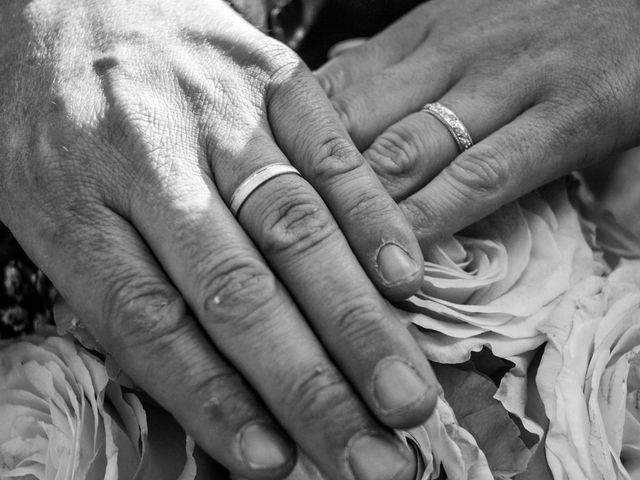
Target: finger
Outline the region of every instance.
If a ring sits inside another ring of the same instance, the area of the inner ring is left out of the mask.
[[[310,460],[303,454],[299,454],[297,462],[292,472],[283,480],[328,480],[328,477],[324,476]],[[230,480],[247,480],[232,475]]]
[[[274,179],[259,189],[248,199],[239,216],[240,221],[294,297],[313,325],[315,331],[338,364],[381,420],[390,426],[397,427],[419,424],[428,417],[435,392],[435,381],[428,363],[388,304],[380,295],[359,265],[347,242],[319,196],[304,180],[294,175]],[[401,387],[394,382],[403,375],[406,383]],[[266,146],[259,149],[263,161],[268,150]],[[398,378],[384,372],[395,372]]]
[[[286,156],[302,173],[324,200],[368,275],[385,296],[392,299],[402,299],[412,294],[420,287],[422,280],[422,254],[411,229],[395,203],[383,189],[378,179],[351,142],[326,99],[302,66],[290,72],[289,77],[273,88],[268,99],[269,120],[276,141]]]
[[[375,76],[353,85],[332,97],[331,102],[358,149],[363,150],[370,146],[372,141],[389,126],[421,108],[426,103],[441,97],[455,82],[459,75],[459,68],[455,54],[446,58],[441,50],[421,48],[396,65],[380,70]]]
[[[313,325],[331,353],[380,419],[390,426],[398,427],[413,424],[430,412],[435,392],[431,387],[435,382],[428,364],[392,311],[381,298],[363,273],[319,197],[299,177],[284,177],[275,179],[249,198],[239,218],[313,322],[315,318],[322,319]],[[303,128],[310,120],[299,113],[301,109],[292,110],[286,98],[279,99],[275,93],[270,102],[271,125],[280,131],[280,145],[289,149],[289,158],[297,158],[305,175],[325,197],[337,219],[343,218],[341,227],[357,250],[365,248],[380,255],[380,244],[395,234],[388,226],[398,225],[405,231],[393,202],[381,189],[380,185],[363,164],[360,156],[348,142],[339,138],[340,128],[327,105],[311,108],[315,136],[307,135]],[[392,398],[391,391],[397,388],[385,383],[383,371],[395,371],[400,377],[406,369],[406,391],[397,400]],[[284,134],[293,130],[282,128],[278,114],[301,126],[300,138]],[[415,382],[413,392],[409,393],[410,378],[414,372],[428,388]],[[305,99],[315,92],[294,91],[292,98]],[[324,158],[312,156],[313,152],[323,153],[333,141],[333,150]],[[311,106],[319,104],[312,98],[303,104]],[[263,154],[269,148],[263,147],[258,150]],[[342,271],[340,277],[331,273]],[[382,239],[376,244],[369,240]]]
[[[445,126],[434,116],[421,110],[411,114],[386,129],[363,154],[381,180],[386,189],[394,199],[401,200],[414,193],[431,180],[460,153],[460,149],[453,136]],[[443,96],[438,102],[453,111],[467,129],[473,141],[478,144],[486,137],[515,118],[523,111],[530,106],[533,100],[532,89],[527,88],[526,79],[515,81],[511,78],[493,79],[471,77],[462,81]]]
[[[298,176],[289,175],[274,178],[259,187],[250,195],[239,212],[239,220],[313,325],[315,331],[338,364],[381,420],[394,427],[418,424],[426,419],[432,407],[435,381],[428,363],[390,307],[380,295],[359,265],[348,244],[321,198],[307,182]],[[262,166],[287,161],[271,139],[256,137],[243,155],[243,166],[236,167],[237,175],[230,180],[220,182],[223,196],[230,198],[232,189],[221,185],[235,185]],[[405,394],[395,398],[394,393],[400,391],[392,379],[383,380],[385,366],[401,375],[400,370],[407,368]],[[213,161],[216,178],[224,178],[231,162]],[[393,383],[393,387],[381,384],[387,381]]]
[[[425,38],[429,19],[421,9],[416,9],[411,15],[407,15],[362,45],[344,52],[332,59],[313,74],[329,97],[335,95],[352,85],[360,82],[387,67],[401,60],[414,50]]]
[[[167,115],[166,111],[179,113],[183,102],[193,97],[192,109],[213,104],[217,90],[212,91],[205,78],[192,71],[184,87],[190,96],[178,95],[165,100],[176,104],[154,104],[154,92],[141,89],[136,90],[136,108],[142,105],[145,116],[131,115],[127,101],[114,105],[113,118],[120,132],[132,132],[133,145],[122,145],[118,153],[152,168],[141,169],[136,178],[118,178],[113,181],[133,185],[128,195],[109,198],[117,209],[126,213],[149,246],[198,319],[201,327],[221,353],[246,379],[287,432],[331,478],[369,478],[375,474],[405,479],[410,473],[412,460],[406,448],[372,416],[348,382],[329,358],[282,284],[275,277],[220,197],[212,182],[207,152],[217,165],[250,165],[266,153],[260,148],[251,150],[252,105],[241,105],[232,119],[219,112],[214,126],[232,133],[208,132],[214,140],[198,142],[200,119],[205,123],[212,113],[207,110],[199,111],[198,122],[185,115]],[[247,447],[235,451],[247,455],[244,476],[255,477],[284,456],[274,434],[245,427],[245,431],[235,433],[236,442]],[[214,176],[222,185],[231,185],[217,169]],[[190,422],[198,421],[191,411]]]
[[[326,354],[285,289],[269,269],[244,233],[209,184],[209,189],[194,189],[180,201],[160,204],[152,222],[146,222],[138,215],[134,216],[137,226],[145,235],[174,280],[180,287],[203,327],[214,343],[255,389],[284,428],[310,457],[332,478],[366,478],[370,473],[372,455],[381,455],[388,463],[383,470],[390,477],[401,475],[412,461],[402,447],[369,413],[347,381]],[[244,152],[242,156],[246,160],[257,158],[268,160],[269,155],[261,148],[254,152]],[[279,179],[273,179],[253,194],[258,195]],[[304,275],[313,278],[314,271],[304,271],[304,265],[298,265]],[[248,212],[255,206],[249,203],[253,195],[240,212]],[[371,447],[371,451],[363,450],[360,441]],[[322,282],[317,281],[317,288],[324,289]],[[162,244],[152,239],[163,239]]]
[[[54,246],[56,254],[43,259],[45,270],[78,315],[99,341],[140,388],[149,394],[176,418],[206,452],[233,471],[250,478],[280,478],[292,468],[295,462],[295,448],[234,368],[221,358],[190,314],[181,296],[172,286],[137,233],[126,221],[105,208],[83,211],[90,224],[73,224],[65,233],[58,230],[41,236]]]
[[[284,428],[331,478],[367,478],[375,468],[383,475],[405,478],[411,468],[412,459],[404,447],[375,420],[344,377],[329,358],[288,293],[264,262],[247,236],[229,212],[211,181],[211,172],[193,167],[206,165],[205,150],[190,139],[197,128],[189,124],[172,124],[173,117],[152,111],[156,126],[128,117],[143,143],[153,145],[158,131],[166,132],[160,147],[147,150],[148,164],[171,166],[149,172],[138,182],[129,202],[128,214],[185,298],[214,343],[255,389]],[[279,153],[271,141],[273,153],[252,129],[252,105],[243,105],[233,127],[225,137],[213,131],[206,144],[214,176],[228,202],[233,189],[249,174]],[[189,92],[200,91],[199,99],[214,94],[192,74]],[[314,273],[298,263],[298,271],[312,278]],[[336,276],[336,270],[322,276],[325,282]],[[138,101],[145,102],[145,92],[137,91]],[[254,195],[279,180],[275,179],[259,189]],[[219,127],[230,120],[217,118]],[[152,185],[163,185],[162,189],[155,193]],[[289,191],[285,190],[279,195],[285,199]],[[119,208],[127,208],[126,202],[119,204]],[[323,281],[313,287],[324,288]],[[403,412],[391,412],[402,418]]]
[[[347,52],[348,51],[361,46],[367,42],[367,38],[351,38],[337,43],[332,46],[327,53],[327,58],[331,60],[336,57]]]
[[[536,105],[511,122],[459,156],[427,185],[401,203],[401,207],[414,226],[421,244],[428,246],[440,237],[454,233],[494,211],[502,205],[511,201],[531,190],[578,167],[583,158],[574,153],[585,150],[576,148],[578,144],[592,143],[579,128],[579,117],[570,122],[565,115],[558,115],[556,108],[546,103]]]
[[[197,113],[197,122],[184,117],[166,115],[165,108],[159,109],[145,91],[136,91],[136,101],[146,107],[153,122],[128,115],[117,115],[130,123],[142,145],[127,155],[144,153],[146,164],[162,167],[145,171],[135,182],[128,200],[112,199],[130,217],[185,298],[213,342],[255,389],[288,433],[331,478],[366,478],[377,468],[382,475],[405,477],[411,468],[411,459],[404,447],[374,419],[344,377],[329,358],[288,293],[264,262],[249,239],[227,209],[212,182],[211,173],[228,202],[233,189],[247,176],[273,157],[256,130],[262,110],[245,99],[227,99],[238,103],[233,116],[218,111],[215,117],[201,105],[215,105],[220,93],[206,82],[206,76],[191,72],[184,93],[168,111],[180,111],[181,102],[188,102]],[[197,142],[201,124],[213,126]],[[326,283],[337,274],[332,271],[322,277]],[[254,195],[278,180],[274,179],[258,189]]]

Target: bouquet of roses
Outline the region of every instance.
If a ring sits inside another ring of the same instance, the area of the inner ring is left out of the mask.
[[[640,243],[596,206],[586,192],[559,180],[503,208],[459,234],[434,246],[426,255],[424,287],[405,307],[412,312],[413,334],[435,365],[443,390],[434,418],[414,433],[425,453],[424,479],[438,478],[443,468],[448,479],[630,479],[640,477]]]
[[[514,202],[425,252],[425,276],[421,292],[401,305],[413,335],[434,366],[441,388],[436,410],[425,425],[400,433],[418,454],[420,479],[640,479],[640,242],[611,218],[574,179],[557,181]],[[192,480],[210,468],[191,441],[167,414],[148,402],[106,357],[90,353],[99,349],[78,319],[61,304],[56,312],[57,331],[64,335],[48,334],[0,342],[0,478],[127,480],[141,478]],[[295,470],[291,478],[304,478],[300,470]]]

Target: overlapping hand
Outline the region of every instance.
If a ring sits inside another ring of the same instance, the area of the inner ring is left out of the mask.
[[[541,184],[640,142],[640,55],[640,7],[636,1],[554,0],[434,0],[423,3],[367,43],[343,52],[315,73],[355,142],[411,222],[423,246],[431,244],[436,238],[456,231]],[[438,102],[451,109],[466,126],[476,144],[462,154],[451,135],[435,117],[420,111],[424,104]]]

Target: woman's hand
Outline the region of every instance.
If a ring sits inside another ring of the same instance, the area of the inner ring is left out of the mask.
[[[422,4],[371,40],[334,58],[316,73],[355,142],[416,229],[420,241],[428,245],[439,236],[455,232],[503,204],[548,181],[610,154],[640,143],[640,6],[637,1],[555,0],[433,0]],[[476,144],[461,155],[451,134],[436,118],[419,110],[427,103],[440,102],[454,112],[466,126]]]
[[[412,474],[413,458],[386,427],[408,427],[425,421],[435,401],[434,378],[427,361],[379,291],[391,298],[407,297],[420,285],[422,260],[419,247],[408,223],[352,143],[316,81],[292,52],[253,28],[221,0],[58,0],[6,0],[0,8],[0,216],[95,336],[140,386],[174,415],[206,451],[238,475],[251,478],[281,477],[295,464],[295,441],[328,477],[337,479],[406,478]],[[266,165],[290,161],[304,176],[286,175],[269,180],[249,197],[236,219],[226,207],[235,188],[254,171]]]

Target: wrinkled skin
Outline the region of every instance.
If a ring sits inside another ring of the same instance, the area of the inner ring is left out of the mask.
[[[294,465],[296,443],[329,478],[411,478],[414,460],[389,429],[418,425],[430,415],[436,395],[432,370],[386,298],[404,298],[418,289],[422,274],[421,251],[409,224],[351,141],[320,87],[294,53],[251,26],[221,0],[4,0],[0,10],[0,217],[102,345],[112,354],[132,379],[176,417],[207,453],[243,478],[283,477]],[[304,176],[284,175],[267,182],[253,193],[235,219],[226,206],[235,188],[255,170],[270,163],[290,161]]]
[[[568,172],[640,143],[640,1],[552,0],[435,0],[423,3],[374,38],[339,55],[315,72],[353,139],[412,224],[423,246],[430,245],[437,237],[453,233],[530,190]],[[451,135],[434,117],[419,111],[424,104],[438,101],[452,110],[465,124],[476,144],[461,155]]]

